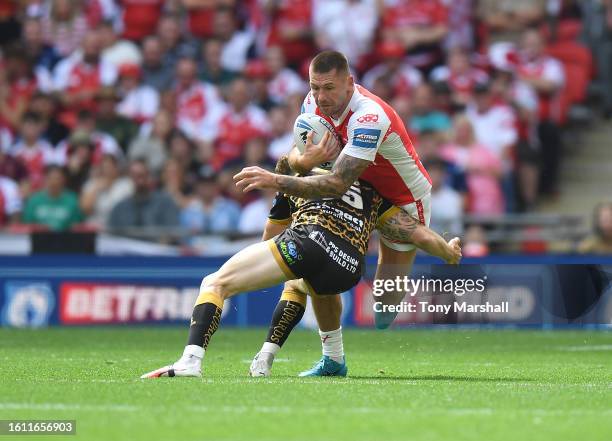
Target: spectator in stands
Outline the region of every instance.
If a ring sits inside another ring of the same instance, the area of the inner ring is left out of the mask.
[[[507,42],[518,42],[523,31],[532,26],[540,24],[545,17],[546,11],[547,0],[479,0],[478,5],[477,16],[484,25],[486,34],[486,42],[491,43],[502,41]]]
[[[315,48],[312,36],[312,0],[290,0],[280,1],[273,0],[264,2],[264,12],[270,23],[269,31],[266,36],[266,47],[280,46],[289,64],[293,67],[299,67],[303,61],[308,59],[313,56],[315,52]]]
[[[412,118],[410,122],[410,129],[418,134],[426,131],[441,134],[451,128],[451,120],[446,114],[436,109],[435,105],[433,89],[429,84],[424,83],[416,88],[413,95],[412,112]]]
[[[597,69],[597,82],[603,98],[604,112],[604,116],[608,118],[612,117],[612,0],[588,0],[581,2],[583,14],[582,38],[592,51],[596,61]]]
[[[459,47],[455,47],[449,51],[446,65],[435,68],[431,73],[430,78],[432,82],[444,82],[449,86],[452,95],[451,100],[454,107],[464,107],[471,101],[474,88],[476,84],[487,82],[489,78],[487,73],[480,69],[473,67],[470,58],[470,54],[466,49]]]
[[[143,83],[154,88],[159,92],[166,90],[171,86],[173,79],[173,66],[164,63],[163,56],[163,51],[160,39],[156,36],[149,36],[144,39],[142,47],[143,56],[142,75]]]
[[[423,77],[420,71],[415,68],[406,61],[404,48],[400,43],[386,42],[379,47],[377,51],[384,61],[371,69],[364,75],[362,83],[365,87],[373,91],[376,89],[376,82],[382,79],[390,88],[389,94],[394,96],[401,95],[410,96],[423,81]]]
[[[157,112],[159,107],[159,93],[152,87],[141,82],[142,74],[140,67],[135,64],[124,64],[119,69],[119,81],[117,86],[117,90],[121,100],[117,106],[117,113],[139,124],[151,121]]]
[[[150,130],[146,133],[141,133],[130,145],[128,152],[128,158],[132,160],[140,158],[146,160],[148,167],[155,176],[159,175],[167,158],[169,149],[168,144],[173,128],[172,116],[166,110],[160,110],[154,117]]]
[[[21,24],[18,19],[18,15],[20,4],[16,2],[10,2],[6,1],[1,3],[0,4],[0,45],[8,44],[13,42],[19,38],[21,28]]]
[[[184,57],[193,58],[197,55],[197,49],[195,43],[189,40],[182,34],[181,27],[180,18],[175,15],[168,14],[161,17],[158,24],[157,35],[161,44],[163,55],[162,59],[164,64],[174,68],[179,60]]]
[[[25,53],[33,62],[36,67],[41,67],[50,72],[61,58],[55,48],[44,40],[41,19],[33,18],[28,18],[23,22],[22,37],[23,45],[25,49]]]
[[[121,0],[123,11],[122,20],[124,33],[122,37],[135,41],[139,41],[154,33],[163,10],[165,0]]]
[[[215,13],[213,24],[213,33],[215,38],[222,42],[221,65],[226,69],[230,71],[237,72],[242,71],[246,65],[249,51],[254,42],[254,34],[249,30],[239,30],[237,27],[236,18],[231,8],[218,8]]]
[[[138,125],[132,120],[118,113],[117,108],[120,98],[115,87],[106,86],[99,89],[96,94],[97,111],[96,116],[96,128],[100,131],[111,135],[117,142],[123,151],[126,152],[130,142],[138,135]]]
[[[442,147],[440,156],[466,174],[468,191],[467,213],[476,214],[502,214],[504,210],[504,199],[500,182],[502,174],[502,163],[498,156],[482,145],[477,142],[472,124],[466,116],[460,115],[454,118],[453,137],[452,142]]]
[[[125,64],[134,64],[139,65],[142,61],[142,56],[139,47],[132,41],[125,39],[120,39],[118,35],[115,31],[112,23],[108,21],[103,21],[97,28],[101,43],[102,48],[101,57],[104,62],[114,65],[118,69]]]
[[[225,110],[225,106],[214,86],[197,80],[197,65],[194,59],[188,58],[181,58],[177,64],[176,71],[177,83],[176,88],[177,126],[192,139],[202,142],[211,143],[217,136],[219,121]]]
[[[289,115],[287,106],[278,106],[271,109],[268,113],[268,119],[270,123],[271,135],[271,140],[268,152],[271,158],[276,161],[282,156],[289,153],[294,143],[292,130],[294,121],[291,120]]]
[[[240,215],[240,206],[235,202],[222,196],[217,176],[213,173],[203,173],[198,177],[193,198],[189,202],[187,206],[182,210],[180,217],[182,226],[188,228],[191,232],[199,234],[212,234],[236,231]]]
[[[27,224],[43,225],[53,230],[59,231],[69,229],[74,225],[82,221],[82,215],[79,206],[77,195],[73,192],[66,189],[66,174],[62,167],[55,165],[51,165],[46,169],[45,176],[45,189],[34,194],[27,200],[23,214],[23,222]]]
[[[479,0],[441,0],[448,10],[448,26],[449,30],[446,37],[445,46],[448,50],[457,47],[469,49],[473,49],[475,45],[475,12],[476,6]]]
[[[245,68],[244,75],[248,80],[251,86],[253,96],[251,102],[264,110],[268,111],[277,105],[270,96],[268,86],[268,81],[271,75],[266,64],[263,60],[256,59],[248,62]]]
[[[186,207],[189,202],[187,195],[190,190],[187,180],[186,171],[176,159],[170,158],[165,162],[161,178],[163,190],[169,195],[171,196],[177,207],[181,210]]]
[[[463,240],[462,253],[464,257],[483,257],[489,254],[489,246],[486,233],[482,226],[478,225],[472,225],[468,227],[467,226]]]
[[[215,142],[213,162],[212,166],[219,170],[226,162],[240,157],[246,144],[250,138],[267,134],[270,130],[267,116],[263,110],[250,103],[250,92],[248,82],[243,78],[238,78],[232,82],[229,88],[227,97],[228,103],[218,123],[218,134]]]
[[[203,62],[200,69],[199,78],[203,81],[218,86],[218,87],[226,85],[236,78],[237,72],[225,68],[222,63],[222,58],[223,43],[221,40],[214,38],[210,38],[203,43],[202,50],[202,56]]]
[[[44,180],[45,168],[56,161],[55,152],[52,145],[41,137],[44,129],[44,121],[40,115],[32,112],[28,112],[23,115],[18,140],[9,150],[9,154],[25,165],[28,175],[27,177],[28,185],[24,187],[26,194],[31,192],[40,190],[44,184]]]
[[[514,147],[518,140],[518,132],[515,111],[506,103],[495,103],[491,87],[491,82],[476,85],[474,92],[474,102],[467,106],[466,114],[474,129],[476,141],[490,151],[502,163],[502,183],[507,211],[513,211],[515,194],[512,156]]]
[[[547,194],[554,194],[557,190],[559,168],[561,152],[561,140],[558,122],[560,117],[558,110],[560,94],[565,82],[565,76],[562,64],[557,60],[545,54],[545,43],[539,32],[534,29],[529,29],[522,35],[519,64],[517,72],[519,79],[533,88],[539,96],[539,118],[538,133],[541,146],[542,162],[540,185],[540,190]]]
[[[442,60],[441,44],[444,40],[448,32],[448,12],[445,6],[438,0],[405,0],[384,8],[382,28],[383,40],[393,42],[400,43],[408,54],[408,60],[410,64],[420,69],[426,74]]]
[[[285,56],[280,46],[273,46],[268,48],[265,54],[265,60],[267,71],[269,75],[268,84],[268,95],[273,102],[278,104],[285,102],[288,96],[295,94],[305,94],[308,88],[299,75],[293,70],[287,67]]]
[[[198,146],[193,142],[183,133],[179,130],[173,130],[170,135],[168,140],[169,152],[169,159],[177,161],[180,165],[184,173],[188,184],[193,184],[202,167],[206,168],[209,158],[198,152]]]
[[[68,127],[60,122],[57,117],[57,104],[53,95],[36,92],[31,98],[29,102],[28,111],[40,115],[43,120],[44,128],[42,135],[42,137],[52,145],[56,145],[70,134]]]
[[[76,123],[71,134],[71,138],[75,133],[83,134],[93,142],[94,148],[92,157],[93,165],[98,165],[101,159],[104,154],[109,154],[121,157],[123,153],[117,141],[110,134],[96,130],[96,121],[93,113],[86,110],[78,112]],[[69,160],[69,158],[73,151],[71,148],[70,138],[59,143],[56,147],[56,159],[59,164],[66,164]]]
[[[431,178],[432,185],[431,198],[431,215],[430,227],[441,234],[448,233],[454,236],[458,236],[462,234],[463,197],[448,184],[447,164],[440,159],[435,159],[427,162],[425,166]]]
[[[51,7],[48,15],[44,15],[42,20],[44,40],[48,44],[54,47],[62,58],[68,56],[79,47],[87,32],[88,26],[87,20],[82,10],[82,2],[67,0],[50,0]]]
[[[189,32],[195,37],[201,39],[207,39],[212,37],[213,33],[214,19],[215,13],[218,8],[227,8],[235,11],[237,0],[208,0],[203,2],[200,0],[181,0],[182,5],[187,14],[187,21]]]
[[[366,1],[341,0],[337,1],[313,0],[313,21],[312,25],[317,46],[319,50],[332,49],[342,52],[353,66],[360,66],[364,56],[369,53],[376,34],[376,28],[378,16],[375,2]]]
[[[100,164],[102,157],[96,158],[94,164],[94,157],[97,153],[95,143],[89,132],[78,130],[73,133],[68,141],[66,161],[65,163],[66,173],[66,182],[67,188],[79,195],[84,185],[91,175],[96,166]]]
[[[25,53],[25,49],[18,43],[7,48],[4,52],[2,67],[0,69],[0,123],[6,125],[12,130],[17,130],[23,114],[27,109],[28,103],[31,98],[37,90],[42,91],[49,91],[52,86],[52,82],[46,70],[40,68],[35,70],[31,62],[27,57]]]
[[[238,225],[238,232],[245,234],[260,234],[263,230],[275,197],[275,192],[270,190],[266,190],[261,192],[260,196],[255,200],[250,202],[243,208]]]
[[[133,195],[127,197],[115,205],[111,211],[108,224],[111,229],[118,229],[136,227],[174,227],[178,226],[179,209],[170,196],[164,191],[158,191],[154,189],[152,177],[145,161],[141,160],[135,160],[130,163],[129,170],[129,175],[134,190]]]
[[[94,98],[100,87],[113,85],[116,81],[118,72],[114,65],[106,63],[100,59],[101,43],[98,33],[90,30],[85,36],[82,43],[82,51],[76,52],[56,65],[54,73],[54,85],[59,94],[61,102],[68,111],[63,117],[63,121],[70,126],[74,125],[76,114],[79,110],[85,109],[93,111],[96,107]]]
[[[21,216],[22,202],[18,184],[8,177],[0,175],[0,229],[12,223],[18,222]]]
[[[593,232],[591,236],[587,238],[579,244],[578,251],[582,253],[603,254],[612,254],[612,202],[602,202],[596,206],[593,212]]]
[[[0,175],[8,178],[16,182],[21,186],[23,182],[25,188],[22,190],[22,194],[27,194],[27,185],[28,171],[22,161],[15,157],[8,154],[10,147],[9,141],[7,142],[8,146],[0,145]],[[1,133],[0,134],[0,138],[2,138]]]
[[[258,166],[273,171],[276,161],[271,158],[268,153],[268,138],[261,136],[256,136],[249,139],[246,143],[242,154],[239,158],[226,162],[224,168],[224,172],[230,169],[235,173],[237,173],[245,167],[252,166]]]
[[[519,137],[514,154],[514,161],[516,165],[517,184],[519,195],[520,209],[524,211],[533,208],[537,200],[540,162],[540,154],[539,141],[537,135],[538,113],[538,98],[532,87],[516,78],[513,70],[496,66],[496,70],[493,72],[492,89],[494,100],[498,102],[509,103],[515,111],[516,115],[517,132]]]
[[[133,190],[132,183],[128,178],[123,176],[121,170],[121,164],[119,159],[112,155],[104,155],[101,161],[99,169],[97,174],[89,179],[85,184],[80,199],[80,206],[82,211],[86,217],[87,222],[100,227],[106,226],[112,209],[116,204],[130,195]]]

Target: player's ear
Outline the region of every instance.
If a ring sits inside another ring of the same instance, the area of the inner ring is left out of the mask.
[[[348,86],[351,88],[355,87],[354,86],[354,78],[353,76],[349,74],[348,79]]]

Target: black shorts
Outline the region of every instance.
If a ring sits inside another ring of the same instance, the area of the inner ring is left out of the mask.
[[[336,294],[349,290],[360,281],[364,265],[364,257],[355,247],[343,239],[318,226],[310,225],[300,225],[287,229],[273,239],[275,245],[272,250],[278,262],[291,278],[303,278],[310,286],[315,294],[325,295]]]

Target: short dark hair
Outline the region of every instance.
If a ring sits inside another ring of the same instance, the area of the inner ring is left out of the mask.
[[[315,56],[311,62],[312,71],[318,73],[327,73],[335,70],[340,73],[349,73],[349,66],[347,58],[341,52],[328,50],[321,52]]]

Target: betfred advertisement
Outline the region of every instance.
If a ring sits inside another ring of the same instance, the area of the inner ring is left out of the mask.
[[[111,324],[149,322],[182,322],[189,319],[198,293],[198,287],[143,286],[124,284],[101,284],[68,282],[60,284],[60,294],[59,319],[62,324]]]
[[[408,278],[374,282],[375,260],[368,261],[369,271],[355,288],[343,294],[343,325],[372,327],[375,312],[384,303],[382,295],[398,290],[406,293],[397,306],[399,313],[395,323],[401,326],[444,324],[532,326],[609,326],[612,322],[612,290],[610,286],[611,264],[557,264],[532,262],[528,264],[480,263],[451,267],[444,265],[418,263]],[[189,320],[202,278],[220,267],[224,259],[180,258],[80,258],[62,257],[0,258],[0,324],[5,327],[42,327],[52,325],[98,325],[141,324],[148,325],[185,324]],[[223,310],[224,326],[267,326],[282,289],[281,285],[231,298]],[[309,307],[301,325],[308,327],[317,325]]]

